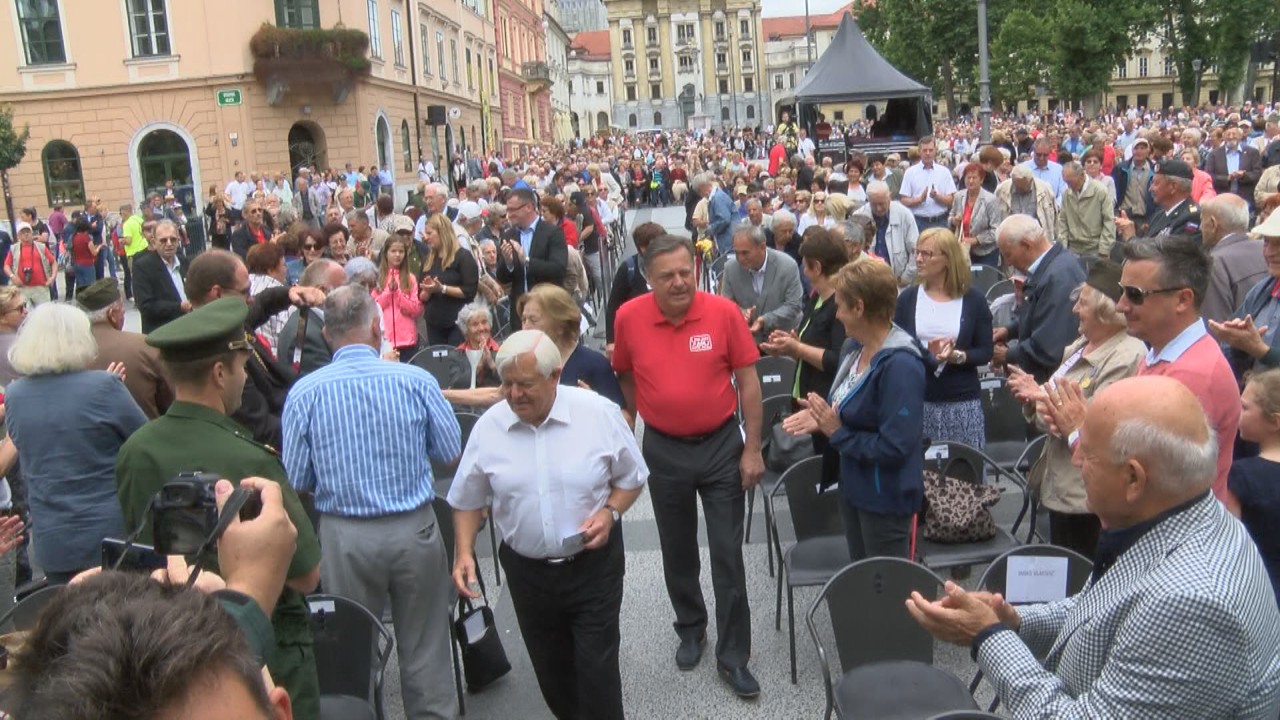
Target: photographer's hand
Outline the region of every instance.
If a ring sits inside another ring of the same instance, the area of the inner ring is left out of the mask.
[[[291,560],[296,548],[297,531],[285,511],[280,486],[268,479],[254,477],[241,480],[240,487],[256,491],[260,494],[262,508],[258,517],[250,521],[232,520],[218,542],[218,560],[228,589],[242,593],[254,599],[266,615],[270,616],[283,588]],[[235,488],[228,480],[219,480],[215,487],[218,507],[220,512]]]

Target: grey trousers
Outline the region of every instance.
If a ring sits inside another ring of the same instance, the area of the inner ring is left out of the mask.
[[[433,508],[429,504],[413,511],[377,518],[347,518],[324,514],[320,526],[322,580],[326,592],[350,598],[366,606],[377,618],[382,616],[386,598],[390,596],[405,715],[410,720],[456,718],[459,710],[454,686],[449,628],[451,608],[456,596],[450,577],[450,567]]]
[[[643,441],[643,455],[650,469],[649,488],[663,559],[664,578],[676,618],[674,628],[681,639],[700,636],[709,622],[700,582],[701,564],[698,543],[698,498],[705,518],[715,604],[717,661],[731,669],[747,665],[751,651],[750,619],[742,547],[744,534],[745,500],[738,468],[744,443],[736,423],[729,423],[718,432],[700,443],[692,444],[671,439],[646,426]]]

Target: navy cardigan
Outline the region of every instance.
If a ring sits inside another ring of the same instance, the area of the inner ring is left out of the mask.
[[[981,398],[981,391],[977,368],[990,363],[993,353],[993,319],[984,294],[976,288],[972,288],[963,296],[959,331],[956,340],[956,348],[968,355],[963,365],[947,364],[940,375],[935,375],[937,364],[931,356],[926,358],[927,371],[926,378],[925,401],[933,403],[967,401]],[[916,338],[916,319],[918,287],[909,287],[899,295],[893,322]]]

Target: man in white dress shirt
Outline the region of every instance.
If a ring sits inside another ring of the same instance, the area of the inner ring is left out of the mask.
[[[473,545],[489,495],[493,496],[493,519],[504,540],[498,554],[507,576],[513,605],[544,699],[556,718],[623,719],[619,656],[620,639],[619,618],[623,591],[624,546],[619,520],[643,490],[649,471],[630,429],[616,404],[589,390],[558,385],[562,360],[554,342],[539,330],[523,330],[511,335],[497,352],[496,363],[506,401],[491,407],[478,421],[466,446],[447,500],[454,509],[455,537],[454,582],[462,596],[478,598]]]
[[[904,174],[898,198],[903,205],[913,212],[919,233],[934,227],[947,227],[949,211],[956,189],[954,178],[949,169],[935,162],[937,151],[936,141],[931,135],[919,140],[918,146],[921,162],[908,168]]]

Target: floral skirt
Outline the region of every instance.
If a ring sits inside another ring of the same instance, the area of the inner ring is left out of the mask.
[[[963,443],[979,449],[985,448],[985,422],[981,399],[937,403],[925,402],[923,408],[923,426],[924,436],[932,441],[951,441]]]

